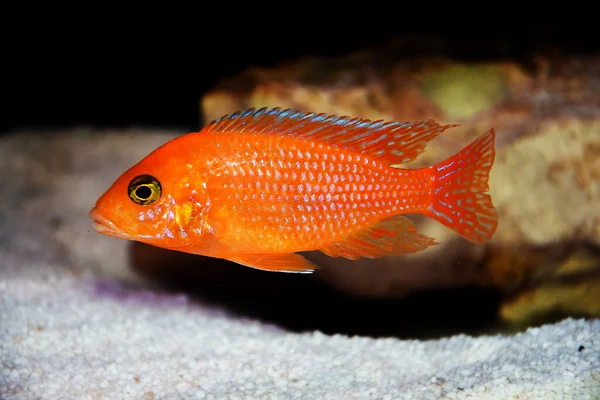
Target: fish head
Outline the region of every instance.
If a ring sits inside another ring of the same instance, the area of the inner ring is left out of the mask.
[[[197,242],[205,232],[205,219],[208,209],[208,202],[202,178],[186,160],[179,157],[173,157],[168,153],[169,147],[162,146],[121,175],[99,199],[88,214],[93,221],[93,227],[99,234],[146,243],[154,246],[171,249],[183,248]]]

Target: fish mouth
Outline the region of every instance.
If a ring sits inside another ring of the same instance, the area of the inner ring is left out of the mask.
[[[90,210],[88,216],[93,220],[92,225],[94,230],[101,234],[118,237],[125,237],[126,235],[119,231],[113,222],[107,219],[100,214],[95,207]]]

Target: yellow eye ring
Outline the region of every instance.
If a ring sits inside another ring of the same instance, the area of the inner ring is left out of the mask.
[[[155,202],[162,195],[162,188],[160,182],[154,177],[150,175],[141,175],[134,178],[130,183],[128,187],[128,195],[132,201],[139,205],[146,206]]]

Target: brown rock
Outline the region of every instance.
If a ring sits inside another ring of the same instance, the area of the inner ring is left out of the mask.
[[[531,325],[545,319],[549,315],[596,316],[600,315],[600,275],[594,272],[598,271],[598,254],[585,249],[579,249],[562,262],[551,266],[554,270],[554,279],[539,282],[539,284],[516,293],[514,298],[509,297],[500,310],[500,314],[503,319],[519,327]]]
[[[498,231],[488,246],[472,245],[435,221],[415,216],[422,232],[438,239],[442,244],[425,252],[409,257],[393,257],[355,262],[313,254],[309,256],[325,267],[315,275],[339,289],[366,296],[399,296],[418,289],[467,285],[492,285],[517,297],[520,289],[557,279],[555,267],[589,246],[600,248],[600,56],[561,56],[533,53],[530,59],[519,62],[503,57],[490,57],[485,61],[466,61],[449,55],[454,44],[441,41],[429,46],[420,38],[404,38],[372,50],[337,58],[307,58],[270,69],[253,68],[224,82],[200,100],[206,122],[242,108],[276,106],[386,120],[414,120],[434,118],[441,123],[460,123],[461,127],[450,130],[430,144],[426,153],[409,167],[429,165],[449,156],[492,126],[497,129],[497,158],[490,177],[491,194],[500,216]],[[595,253],[584,262],[575,261],[588,275],[590,259],[596,273],[600,268],[600,256]],[[421,44],[428,49],[423,57],[413,50]],[[583,307],[591,314],[597,315],[596,307]],[[568,302],[576,297],[562,296]]]

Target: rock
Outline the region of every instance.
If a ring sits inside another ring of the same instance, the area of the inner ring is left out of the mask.
[[[494,127],[497,131],[497,158],[490,177],[491,194],[500,216],[498,231],[487,246],[472,245],[435,221],[415,216],[422,232],[438,239],[442,244],[422,253],[407,257],[393,257],[355,262],[329,258],[320,254],[310,254],[323,268],[316,277],[341,290],[362,296],[400,296],[422,289],[471,285],[498,288],[511,297],[506,306],[531,302],[532,309],[548,311],[557,307],[556,300],[542,303],[544,296],[529,296],[526,291],[566,277],[557,275],[557,266],[572,263],[566,287],[579,292],[578,283],[600,270],[600,190],[600,55],[576,56],[532,52],[529,59],[514,60],[505,55],[495,56],[492,48],[481,61],[455,56],[457,44],[420,38],[401,38],[379,48],[335,58],[307,58],[271,68],[252,68],[225,81],[201,99],[201,110],[206,122],[242,108],[270,106],[287,107],[368,118],[401,121],[433,118],[442,123],[460,123],[461,127],[450,130],[430,144],[426,153],[408,167],[418,167],[432,164],[453,154],[487,129]],[[599,315],[596,307],[580,304],[578,313]],[[463,52],[475,56],[479,50],[466,47]],[[584,261],[576,255],[591,248]],[[576,296],[560,296],[566,302],[576,301]],[[511,313],[505,309],[502,314],[512,321]],[[568,303],[557,308],[573,311]]]
[[[564,315],[600,316],[600,276],[596,274],[585,274],[598,269],[598,255],[582,249],[571,255],[567,260],[555,266],[555,277],[561,277],[565,279],[556,279],[539,282],[535,287],[527,288],[515,294],[514,298],[508,297],[500,309],[502,319],[512,324],[516,328],[521,328],[546,321],[549,316],[558,319]],[[580,276],[574,275],[573,272],[577,272]],[[575,271],[565,271],[571,268]]]

